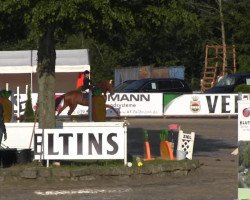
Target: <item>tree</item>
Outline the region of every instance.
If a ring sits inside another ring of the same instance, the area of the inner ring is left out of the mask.
[[[178,65],[184,65],[187,80],[200,79],[204,58],[204,48],[206,44],[222,44],[221,20],[224,21],[226,43],[236,45],[238,62],[241,70],[247,71],[250,65],[249,52],[249,27],[250,19],[248,10],[250,5],[246,0],[209,0],[205,1],[201,0],[192,1],[178,0],[98,0],[67,0],[59,2],[54,0],[50,1],[24,0],[16,1],[4,0],[0,8],[0,49],[17,49],[38,48],[41,53],[47,51],[47,56],[43,53],[39,54],[40,81],[49,82],[42,87],[52,86],[49,93],[53,93],[54,62],[52,60],[56,57],[55,52],[50,49],[54,46],[58,48],[90,48],[92,74],[95,79],[108,78],[112,77],[112,69],[117,66],[119,67],[145,65],[165,66]],[[219,1],[221,1],[224,12],[223,20],[220,19]],[[41,93],[40,98],[53,95]],[[53,99],[49,99],[50,103],[52,108]],[[47,48],[48,40],[51,45]],[[49,115],[53,116],[51,111]]]
[[[122,49],[122,54],[119,60],[120,65],[124,66],[153,65],[156,67],[161,66],[173,66],[184,65],[186,68],[186,77],[189,81],[194,76],[199,76],[201,69],[201,63],[202,45],[200,36],[201,24],[197,14],[193,12],[188,3],[188,1],[180,0],[172,0],[168,1],[160,0],[158,1],[143,0],[139,1],[130,1],[131,9],[133,13],[136,25],[128,37],[126,48]]]
[[[250,15],[249,11],[250,7],[249,1],[243,0],[232,0],[228,2],[227,7],[228,5],[227,10],[226,16],[230,22],[228,29],[231,34],[229,39],[233,42],[232,43],[236,45],[237,53],[237,59],[239,71],[243,71],[248,72],[250,71],[249,67],[250,65],[250,34],[249,36],[250,28]]]
[[[24,117],[24,121],[29,122],[34,122],[34,120],[35,118],[33,109],[32,104],[31,91],[30,86],[28,86],[27,97],[27,99],[25,105]]]
[[[133,19],[130,15],[129,11],[126,7],[126,2],[122,1],[92,0],[72,0],[58,1],[54,0],[48,1],[38,1],[30,0],[10,1],[5,0],[2,4],[1,13],[15,15],[15,11],[20,9],[25,11],[18,17],[24,19],[29,31],[29,38],[37,40],[38,52],[37,74],[39,87],[38,103],[39,109],[39,126],[43,128],[55,128],[55,105],[54,101],[55,87],[55,62],[56,58],[55,47],[58,42],[66,37],[68,33],[82,32],[85,37],[92,37],[97,40],[114,42],[118,38],[116,33],[127,27],[128,24],[133,24]]]
[[[27,39],[28,29],[24,21],[25,5],[24,1],[11,1],[3,0],[1,1],[0,14],[0,49],[2,50],[11,48],[11,45],[15,50],[18,43],[22,40],[26,40]]]

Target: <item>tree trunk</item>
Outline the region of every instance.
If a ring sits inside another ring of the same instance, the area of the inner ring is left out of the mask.
[[[38,100],[38,105],[39,109],[38,114],[39,120],[39,128],[55,128],[56,124],[55,119],[55,61],[56,57],[54,37],[54,28],[48,27],[44,35],[40,39],[38,43],[38,57],[37,72],[39,89]]]
[[[222,75],[224,76],[226,71],[227,63],[227,54],[226,41],[225,30],[224,23],[224,19],[222,7],[222,0],[218,0],[219,4],[220,17],[221,27],[222,44],[223,46],[223,67],[222,65],[223,70],[222,68],[223,73]]]

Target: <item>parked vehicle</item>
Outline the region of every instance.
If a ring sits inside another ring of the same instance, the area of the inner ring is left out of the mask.
[[[121,91],[131,83],[135,81],[136,80],[127,80],[121,83],[115,87],[115,92],[120,92]]]
[[[145,79],[142,79],[134,81],[133,82],[129,84],[121,90],[118,92],[176,92],[187,93],[191,93],[192,91],[185,81],[180,79],[174,78],[149,78]]]
[[[248,73],[240,73],[230,74],[225,76],[213,87],[207,90],[205,93],[233,93],[236,86],[237,86],[241,84],[245,84],[250,85],[250,72]]]

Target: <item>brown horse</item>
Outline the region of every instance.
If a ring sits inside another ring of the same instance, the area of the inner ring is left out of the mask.
[[[67,114],[70,115],[71,115],[73,111],[74,111],[78,104],[81,105],[85,106],[89,106],[89,102],[88,93],[82,93],[81,91],[77,90],[73,90],[62,95],[55,100],[55,109],[57,110],[58,105],[60,104],[63,99],[64,101],[63,106],[59,109],[58,110],[57,117],[66,107],[70,106],[68,107],[70,108]],[[93,90],[96,88],[100,89],[103,94],[102,94],[104,97],[106,102],[106,94],[108,91],[112,95],[114,94],[114,90],[112,82],[112,80],[105,80],[107,81],[103,81],[95,86],[93,89]],[[120,116],[113,106],[105,104],[106,107],[111,109],[116,113],[118,117]]]

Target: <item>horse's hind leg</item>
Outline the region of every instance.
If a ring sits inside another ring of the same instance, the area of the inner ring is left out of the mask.
[[[68,106],[64,104],[63,107],[61,107],[58,111],[57,116],[59,116],[59,114]]]
[[[119,113],[113,106],[105,104],[106,107],[112,109],[116,114],[119,119],[120,115]]]

